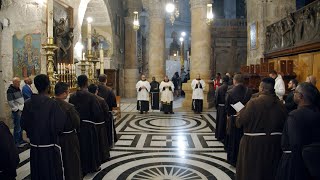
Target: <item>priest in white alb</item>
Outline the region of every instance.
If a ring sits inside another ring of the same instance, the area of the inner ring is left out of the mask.
[[[173,109],[173,97],[174,85],[171,80],[170,82],[168,76],[165,76],[164,80],[161,82],[159,88],[161,93],[161,97],[162,111],[166,114],[171,113],[169,114],[174,114]]]
[[[197,78],[192,81],[191,86],[193,90],[192,99],[192,109],[196,114],[200,114],[202,111],[203,107],[203,103],[204,95],[203,91],[205,87],[205,83],[204,81],[200,79],[200,74],[197,74]]]
[[[141,115],[144,111],[146,114],[149,110],[149,96],[150,88],[151,88],[150,84],[146,79],[145,75],[141,75],[141,80],[137,82],[136,87],[137,93],[137,110],[139,110]]]

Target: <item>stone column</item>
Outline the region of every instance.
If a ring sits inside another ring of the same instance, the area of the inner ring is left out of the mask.
[[[163,79],[165,75],[165,55],[164,57],[165,51],[165,32],[164,5],[164,1],[160,0],[143,0],[143,6],[146,8],[149,15],[149,35],[148,41],[149,39],[148,45],[149,43],[148,54],[148,80],[150,81],[153,75],[155,77],[157,81],[159,81]]]
[[[210,26],[206,24],[206,18],[207,4],[211,2],[210,0],[190,0],[191,8],[191,53],[190,82],[183,84],[183,89],[186,95],[182,106],[189,107],[191,106],[192,95],[191,81],[196,78],[197,74],[200,74],[201,79],[205,80],[207,84],[205,90],[204,108],[212,107],[212,102],[209,102],[207,98],[209,90],[209,85],[211,73],[210,67],[211,45],[211,41]]]
[[[133,18],[131,15],[134,13],[131,13],[129,17],[125,17],[125,52],[124,57],[125,55],[124,70],[124,83],[125,81],[124,96],[127,98],[132,98],[136,97],[136,91],[135,86],[138,80],[139,74],[137,56],[137,33],[138,32],[133,29]]]

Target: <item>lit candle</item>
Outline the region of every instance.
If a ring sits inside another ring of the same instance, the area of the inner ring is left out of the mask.
[[[59,62],[57,66],[58,68],[58,74],[61,74],[61,67]]]
[[[48,37],[53,37],[53,0],[48,0],[47,3],[47,29]]]
[[[63,74],[65,74],[66,68],[65,63],[63,63],[63,67],[62,70]]]
[[[89,17],[87,19],[88,24],[87,25],[87,36],[88,40],[87,49],[90,51],[92,49],[92,45],[91,32],[91,25],[92,19],[93,18]]]
[[[102,46],[101,45],[100,54],[100,74],[104,74],[104,55]]]
[[[85,53],[83,53],[82,56],[82,60],[85,60]]]

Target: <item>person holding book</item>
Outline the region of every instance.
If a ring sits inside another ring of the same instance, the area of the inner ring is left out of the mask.
[[[251,99],[246,105],[238,114],[236,121],[236,126],[243,129],[244,134],[241,139],[239,149],[239,154],[236,167],[236,180],[264,180],[275,179],[275,175],[282,152],[281,147],[281,137],[283,128],[287,115],[286,109],[283,103],[278,99],[274,88],[275,80],[271,78],[264,78],[260,84],[259,89],[259,95],[256,97]]]
[[[241,104],[245,105],[250,99],[252,94],[252,93],[251,89],[250,89],[244,85],[244,79],[243,75],[239,74],[236,74],[233,79],[233,84],[234,84],[233,88],[227,91],[225,105],[226,110],[227,114],[227,131],[225,139],[225,146],[227,153],[227,161],[234,166],[236,165],[237,159],[240,140],[243,134],[242,128],[238,128],[235,126],[235,122],[237,115],[236,116],[237,112],[232,106],[237,107],[241,107]]]

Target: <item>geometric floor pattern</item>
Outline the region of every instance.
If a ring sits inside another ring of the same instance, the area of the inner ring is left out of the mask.
[[[223,144],[216,140],[214,136],[215,128],[215,113],[205,113],[201,114],[185,113],[180,112],[172,115],[167,115],[160,113],[152,113],[146,114],[130,113],[122,114],[122,118],[116,123],[117,131],[119,139],[110,153],[112,158],[101,166],[102,170],[97,173],[88,175],[83,179],[90,180],[186,180],[226,180],[235,179],[235,170],[226,160],[226,154],[223,148]],[[20,154],[21,162],[18,169],[18,179],[27,179],[30,173],[29,164],[29,149]]]

